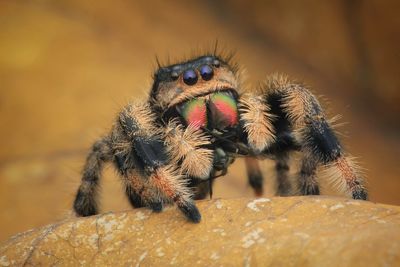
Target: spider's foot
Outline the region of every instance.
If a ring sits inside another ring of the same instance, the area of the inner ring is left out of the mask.
[[[77,193],[74,203],[74,207],[73,205],[75,211],[78,216],[84,216],[82,217],[90,216],[94,215],[98,213],[97,205],[93,197],[90,193],[86,192],[80,188]]]
[[[163,210],[163,206],[162,202],[154,202],[150,204],[150,207],[153,211],[154,212],[158,213],[162,211]]]
[[[353,199],[364,200],[368,200],[368,194],[366,190],[362,188],[358,188],[352,192],[352,195]]]
[[[189,220],[195,223],[199,223],[201,219],[201,215],[198,209],[194,203],[190,202],[185,202],[187,203],[178,204],[179,209],[180,209]]]
[[[252,174],[248,176],[249,180],[249,183],[250,185],[253,189],[256,196],[259,197],[263,195],[263,177],[259,174]]]
[[[263,196],[263,187],[259,188],[254,188],[254,193],[256,197],[259,197]]]
[[[292,187],[288,181],[285,181],[281,180],[281,183],[278,185],[277,192],[279,196],[289,196],[293,195],[293,192]]]
[[[257,159],[249,157],[245,157],[245,164],[247,172],[248,180],[249,184],[254,191],[255,195],[259,197],[263,195],[263,176]]]
[[[317,184],[313,183],[305,183],[300,186],[300,191],[302,195],[320,195],[320,193],[319,186]]]

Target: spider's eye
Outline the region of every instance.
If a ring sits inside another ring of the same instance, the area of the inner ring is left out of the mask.
[[[202,79],[206,81],[210,80],[213,76],[213,70],[210,66],[206,65],[204,65],[200,67],[200,72]]]
[[[183,81],[188,85],[194,85],[197,81],[198,80],[197,73],[192,69],[188,69],[190,70],[186,70],[183,74]]]
[[[214,59],[212,63],[214,67],[219,68],[220,66],[220,61],[218,59]]]
[[[172,71],[171,74],[172,81],[173,79],[174,81],[178,79],[179,75],[176,71]]]

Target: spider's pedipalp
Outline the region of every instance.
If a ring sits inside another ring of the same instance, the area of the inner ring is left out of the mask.
[[[240,119],[243,124],[243,128],[247,135],[247,141],[249,145],[254,151],[259,152],[263,151],[267,147],[275,140],[275,132],[272,124],[273,116],[270,112],[270,108],[262,96],[258,96],[253,94],[245,94],[240,98],[239,103]]]
[[[213,151],[205,147],[210,145],[210,138],[200,131],[194,128],[190,125],[185,129],[182,125],[175,121],[172,121],[167,125],[165,133],[165,141],[167,145],[168,154],[169,154],[173,162],[181,162],[181,171],[189,176],[200,179],[208,179],[213,166]]]

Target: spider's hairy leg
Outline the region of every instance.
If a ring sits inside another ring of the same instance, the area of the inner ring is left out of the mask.
[[[292,193],[292,186],[289,179],[289,154],[287,153],[279,153],[276,157],[275,163],[275,167],[277,178],[278,187],[277,190],[278,195],[284,196],[289,195]]]
[[[176,162],[180,164],[181,173],[184,173],[189,179],[194,181],[199,180],[204,180],[209,179],[213,169],[214,159],[214,151],[208,148],[211,146],[210,137],[206,135],[201,131],[196,129],[190,125],[185,128],[185,127],[176,121],[170,121],[166,127],[165,132],[165,139],[167,150],[172,162]],[[207,195],[205,192],[206,188],[209,183],[202,183],[196,190],[196,198],[201,198]]]
[[[274,116],[270,112],[271,109],[269,105],[264,99],[263,94],[257,94],[249,93],[243,95],[239,100],[239,104],[240,120],[243,125],[244,131],[247,135],[247,142],[251,149],[257,153],[259,153],[266,149],[269,145],[273,143],[275,139],[275,130],[273,126],[273,122]]]
[[[211,144],[210,137],[190,125],[185,128],[182,125],[175,121],[170,121],[166,127],[165,132],[165,140],[168,149],[168,153],[173,161],[177,162],[181,162],[181,171],[189,176],[201,179],[208,179],[213,167],[213,150],[208,148]]]
[[[127,181],[125,184],[125,193],[131,205],[135,208],[139,208],[144,206],[143,201],[140,195],[141,194],[136,193],[135,189],[133,188],[131,183]],[[153,208],[152,207],[153,211],[157,211],[157,212],[162,210],[162,203],[160,202],[155,202],[153,203],[152,203],[154,207],[158,207],[157,208]]]
[[[257,153],[259,153],[265,149],[270,144],[275,140],[274,129],[272,123],[272,117],[269,112],[270,108],[261,95],[249,93],[241,96],[239,100],[239,104],[240,120],[243,125],[244,131],[247,136],[247,142],[250,148]],[[263,192],[263,177],[256,159],[246,157],[245,162],[249,183],[254,190],[256,195],[261,195]]]
[[[121,154],[126,156],[123,163],[119,168],[124,177],[125,184],[130,186],[125,189],[131,201],[134,205],[140,201],[144,205],[149,206],[155,211],[161,211],[163,203],[175,202],[187,218],[194,222],[199,222],[201,218],[200,214],[192,199],[191,191],[187,186],[188,181],[177,171],[178,166],[172,165],[167,153],[164,140],[160,128],[156,126],[155,117],[147,103],[138,105],[129,105],[120,113],[116,136],[125,136],[127,143],[122,142],[125,148]]]
[[[257,159],[253,157],[246,157],[244,158],[245,162],[245,165],[248,178],[249,185],[252,187],[256,196],[261,196],[263,193],[263,178],[264,180],[262,173],[260,169],[259,163]]]
[[[312,188],[316,183],[314,176],[312,161],[315,161],[324,166],[329,174],[332,182],[338,185],[338,190],[351,196],[355,199],[367,199],[367,191],[364,184],[364,181],[359,172],[357,167],[350,157],[345,155],[341,145],[330,124],[326,119],[322,109],[317,99],[311,92],[302,85],[289,81],[286,77],[280,76],[273,76],[268,80],[266,85],[269,90],[281,96],[281,106],[287,118],[292,126],[298,143],[301,144],[301,149],[303,153],[304,161],[308,161],[311,166],[302,165],[304,172],[299,174],[300,184],[305,192],[310,193],[318,193],[317,189],[307,190],[307,188]]]
[[[144,206],[141,196],[136,192],[138,191],[134,189],[139,187],[138,186],[134,187],[133,186],[130,180],[125,178],[131,175],[131,171],[135,168],[135,160],[133,159],[133,155],[131,145],[129,141],[123,140],[125,136],[121,134],[122,130],[118,127],[114,127],[112,134],[112,140],[114,140],[114,146],[118,152],[114,156],[114,163],[122,178],[123,184],[125,189],[125,193],[132,207],[139,208]]]
[[[303,195],[318,195],[320,194],[319,187],[316,175],[317,165],[318,167],[318,162],[312,155],[308,155],[303,157],[301,163],[300,171],[298,175],[299,181],[299,193]]]
[[[285,195],[291,193],[291,186],[288,177],[288,173],[289,169],[288,160],[289,155],[285,150],[291,149],[290,141],[286,142],[286,137],[282,139],[281,135],[287,131],[286,126],[279,118],[279,112],[276,112],[274,106],[268,102],[267,93],[261,90],[254,93],[249,93],[242,96],[239,103],[240,111],[240,118],[243,125],[244,131],[247,135],[247,142],[251,149],[256,153],[264,153],[270,149],[275,156],[276,160],[275,168],[277,173],[278,194]],[[254,188],[256,192],[262,190],[262,177],[258,167],[254,166],[256,162],[250,159],[246,159],[246,164],[250,185]],[[287,149],[282,149],[282,147],[287,147]],[[283,145],[278,144],[280,141]]]
[[[82,177],[81,184],[77,192],[73,206],[75,211],[78,216],[90,216],[98,213],[98,193],[99,181],[104,163],[112,159],[112,154],[111,150],[109,137],[105,137],[95,142],[91,150],[87,157],[85,165],[83,169],[83,173]]]

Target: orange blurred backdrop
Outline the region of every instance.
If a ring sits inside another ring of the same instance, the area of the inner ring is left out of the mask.
[[[80,171],[91,143],[100,135],[109,129],[117,111],[132,98],[144,98],[151,85],[151,75],[155,67],[155,55],[162,59],[179,59],[202,47],[211,47],[217,38],[224,48],[236,50],[236,59],[247,71],[247,84],[256,86],[269,73],[278,72],[285,73],[308,84],[317,95],[323,95],[323,104],[331,115],[342,114],[345,125],[340,128],[345,146],[350,153],[357,156],[365,169],[372,201],[400,205],[400,126],[399,122],[400,108],[400,42],[400,2],[372,0],[366,1],[321,1],[315,0],[293,1],[183,1],[126,1],[39,0],[35,1],[0,1],[0,230],[0,241],[18,232],[52,222],[68,215],[75,192],[80,180]],[[228,175],[218,180],[214,189],[214,197],[252,196],[246,181],[242,161],[238,159]],[[115,173],[108,167],[103,178],[103,211],[130,209]],[[266,196],[274,193],[273,167],[266,161],[263,165],[267,187]]]

